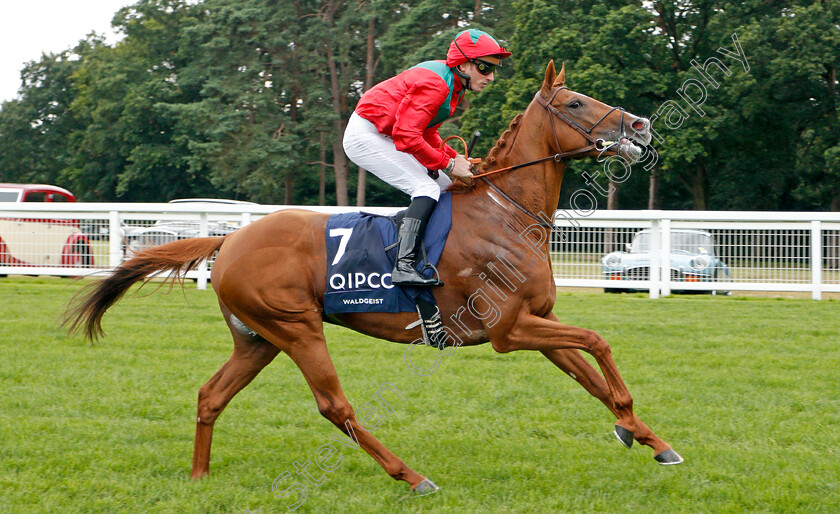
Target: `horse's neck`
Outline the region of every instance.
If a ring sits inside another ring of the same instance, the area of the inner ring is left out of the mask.
[[[560,190],[565,164],[549,160],[537,164],[489,176],[488,180],[533,214],[542,218],[552,219],[558,205]],[[515,132],[510,134],[511,142],[507,145],[507,149],[498,153],[492,170],[525,163],[555,154],[547,137],[551,137],[551,128],[548,124],[547,113],[539,106],[532,103],[527,110]],[[494,195],[489,188],[483,188],[476,193]],[[532,219],[525,218],[528,224],[534,223]],[[513,208],[517,215],[524,214]]]

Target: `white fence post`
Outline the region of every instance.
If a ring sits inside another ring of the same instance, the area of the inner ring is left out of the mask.
[[[649,264],[649,269],[648,278],[650,282],[650,286],[649,295],[651,299],[658,299],[660,296],[660,254],[660,242],[661,238],[660,229],[660,220],[651,220],[650,239],[651,260]]]
[[[206,258],[198,264],[198,270],[197,289],[202,290],[207,290],[208,272],[208,264]],[[199,237],[208,237],[209,233],[208,218],[208,212],[201,212],[200,216],[199,231]]]
[[[119,211],[109,211],[109,265],[112,269],[118,266],[122,263],[123,256],[122,251],[122,230],[120,224],[120,220]]]
[[[811,232],[810,236],[811,242],[810,254],[812,291],[812,299],[817,300],[821,300],[822,286],[822,240],[821,221],[815,220],[811,222]]]
[[[661,229],[662,233],[661,242],[661,259],[660,263],[661,279],[661,296],[667,296],[671,295],[671,255],[670,251],[671,245],[671,219],[663,219],[661,223]]]

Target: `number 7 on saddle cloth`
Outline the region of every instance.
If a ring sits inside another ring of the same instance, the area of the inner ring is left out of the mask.
[[[416,312],[416,302],[418,298],[433,304],[435,300],[429,288],[400,287],[391,285],[390,279],[397,253],[395,244],[397,237],[395,218],[365,213],[353,213],[332,214],[328,221],[325,234],[327,254],[327,284],[324,300],[325,314],[352,312]],[[424,234],[425,260],[418,263],[418,270],[422,270],[426,263],[436,267],[442,253],[452,224],[451,205],[451,193],[443,193],[431,217]],[[421,273],[430,277],[436,271],[429,266]]]

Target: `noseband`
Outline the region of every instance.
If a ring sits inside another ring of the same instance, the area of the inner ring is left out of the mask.
[[[500,188],[488,181],[485,177],[490,175],[518,169],[551,160],[558,163],[572,156],[596,150],[600,152],[604,152],[617,145],[620,153],[621,138],[625,137],[624,122],[624,109],[620,107],[613,107],[588,129],[587,129],[552,105],[553,100],[559,92],[568,87],[560,86],[547,101],[538,91],[535,96],[535,100],[549,112],[549,122],[558,153],[532,161],[473,175],[472,179],[479,178],[495,191],[520,210],[538,222],[541,227],[552,230],[553,226],[539,218],[506,194]],[[554,120],[553,115],[561,120],[584,137],[590,144],[579,149],[563,152],[556,131]],[[617,110],[621,112],[618,141],[606,141],[602,139],[597,139],[592,136],[591,132],[612,113]]]
[[[560,86],[552,95],[548,100],[545,100],[539,92],[535,96],[535,100],[549,112],[559,118],[589,141],[591,145],[574,151],[578,153],[588,152],[594,149],[600,151],[605,151],[615,145],[620,145],[621,138],[625,136],[624,125],[624,116],[625,110],[621,107],[613,107],[588,129],[586,129],[577,122],[560,111],[552,105],[553,100],[560,91],[568,88],[564,86]],[[621,112],[621,116],[619,128],[620,132],[618,141],[606,141],[602,139],[596,139],[592,137],[591,132],[613,112],[617,110]],[[555,142],[559,151],[561,149],[554,124],[553,119],[550,123]]]

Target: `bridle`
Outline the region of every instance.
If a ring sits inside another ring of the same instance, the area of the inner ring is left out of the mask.
[[[625,137],[624,120],[625,109],[618,107],[613,107],[597,121],[587,129],[552,105],[553,100],[559,92],[568,87],[562,86],[554,91],[547,101],[538,91],[535,96],[535,100],[547,110],[554,140],[558,153],[528,162],[497,169],[473,175],[471,179],[479,178],[500,195],[530,217],[537,221],[540,226],[552,230],[554,225],[547,223],[526,209],[485,178],[490,175],[515,170],[551,160],[558,163],[576,155],[596,150],[602,153],[618,145],[617,150],[620,154],[621,139]],[[563,152],[559,140],[552,115],[558,118],[580,134],[590,143],[585,146],[574,150]],[[594,129],[608,117],[612,112],[617,110],[621,112],[620,129],[618,141],[608,141],[594,138],[591,133]]]
[[[583,128],[579,123],[561,112],[551,104],[559,91],[569,88],[561,85],[552,95],[548,100],[545,100],[539,92],[535,95],[535,99],[552,114],[556,116],[565,122],[588,140],[592,144],[582,149],[575,151],[580,153],[594,149],[602,152],[607,150],[613,146],[620,145],[621,138],[626,136],[624,129],[624,116],[625,110],[621,107],[613,107],[588,129]],[[593,138],[591,132],[613,112],[617,110],[620,111],[621,115],[619,127],[620,132],[618,141],[608,141]],[[551,124],[553,136],[558,149],[560,149],[560,146],[553,120]]]
[[[563,152],[557,134],[554,121],[550,117],[550,124],[554,140],[558,153],[545,157],[527,162],[472,175],[473,179],[518,169],[551,160],[559,162],[572,156],[596,150],[602,153],[618,145],[620,152],[621,138],[626,136],[624,128],[624,116],[625,110],[621,107],[613,107],[589,128],[586,128],[551,105],[558,92],[568,87],[560,86],[547,101],[538,91],[535,96],[535,100],[551,114],[557,117],[583,136],[590,144],[579,149]],[[594,129],[608,117],[612,112],[617,110],[621,112],[619,140],[615,141],[609,141],[594,138],[591,133]]]

